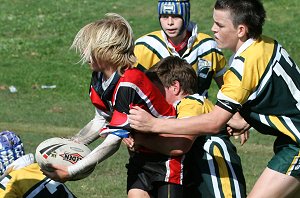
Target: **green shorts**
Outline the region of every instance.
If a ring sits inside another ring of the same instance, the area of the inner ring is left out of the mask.
[[[278,136],[274,143],[274,152],[275,154],[268,164],[267,167],[275,171],[288,175],[298,178],[300,178],[300,146],[295,142],[287,136]]]

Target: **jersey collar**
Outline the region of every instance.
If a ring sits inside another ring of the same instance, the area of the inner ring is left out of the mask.
[[[229,60],[229,65],[231,65],[231,64],[235,57],[236,58],[237,56],[241,56],[239,55],[244,51],[251,45],[252,45],[252,44],[255,40],[251,38],[246,41],[246,42],[242,44],[240,48],[238,49],[236,53],[231,56]]]
[[[188,27],[188,31],[192,33],[189,39],[188,38],[187,48],[190,49],[195,41],[197,37],[197,33],[198,29],[197,24],[196,24],[192,22],[190,22]],[[175,49],[169,41],[168,42],[167,36],[163,30],[161,30],[161,34],[168,48],[171,52],[172,54],[176,53],[178,54]],[[184,55],[186,52],[183,54]]]

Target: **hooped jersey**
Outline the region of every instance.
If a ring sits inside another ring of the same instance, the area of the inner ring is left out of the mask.
[[[198,94],[207,96],[207,91],[210,86],[213,77],[218,77],[224,74],[226,70],[225,65],[226,65],[226,61],[220,49],[218,49],[216,43],[209,35],[202,33],[197,33],[197,25],[190,23],[188,30],[192,32],[192,34],[188,41],[187,49],[181,57],[175,50],[175,49],[169,41],[168,43],[167,37],[163,31],[156,31],[143,36],[136,40],[134,52],[137,58],[137,67],[143,71],[149,69],[161,59],[170,56],[176,56],[180,57],[185,60],[190,64],[196,72],[198,77],[199,86],[198,87]]]
[[[236,152],[234,145],[230,141],[225,131],[222,131],[221,133],[214,135],[198,136],[193,145],[186,155],[184,163],[185,172],[185,176],[183,179],[186,190],[184,197],[213,197],[236,198],[245,197],[245,181],[242,172],[242,166],[239,157]],[[205,114],[211,112],[214,107],[213,103],[205,97],[198,94],[193,94],[186,97],[179,101],[176,107],[177,113],[177,118],[183,118]]]
[[[46,177],[40,170],[40,168],[37,163],[32,164],[20,169],[12,171],[12,172],[0,180],[0,197],[14,198],[18,197],[29,198],[76,198],[67,187],[63,184],[52,180]]]
[[[176,113],[172,105],[168,104],[163,96],[158,89],[146,76],[143,72],[135,68],[126,70],[124,74],[120,76],[116,73],[113,80],[109,85],[107,89],[103,90],[102,85],[102,73],[94,72],[92,76],[91,84],[90,89],[90,97],[92,102],[97,108],[111,116],[111,119],[109,125],[112,128],[122,128],[131,131],[127,118],[131,106],[139,106],[150,113],[155,117],[168,118],[175,117]]]
[[[268,37],[263,36],[257,40],[250,39],[243,44],[235,55],[231,59],[230,68],[224,76],[224,84],[218,94],[218,100],[217,105],[233,113],[241,109],[241,113],[248,123],[260,132],[272,135],[286,135],[299,144],[300,140],[300,73],[298,67],[285,50],[278,42]]]
[[[168,103],[166,101],[164,97],[159,90],[146,76],[143,72],[135,68],[126,70],[124,74],[120,76],[116,73],[113,80],[105,91],[102,88],[101,82],[102,82],[102,73],[93,73],[92,82],[91,80],[90,96],[93,104],[99,109],[106,112],[111,115],[111,120],[109,124],[109,128],[121,128],[133,132],[128,123],[127,117],[131,106],[139,106],[156,117],[167,118],[175,118],[176,114],[174,107]],[[163,157],[159,163],[166,173],[166,176],[163,181],[168,182],[181,182],[176,179],[181,175],[182,169],[181,157]],[[152,155],[157,153],[146,148],[139,149],[139,153],[143,153]],[[152,166],[156,167],[154,162]],[[154,172],[162,170],[154,170]]]

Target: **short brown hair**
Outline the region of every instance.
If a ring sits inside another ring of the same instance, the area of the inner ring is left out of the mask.
[[[189,64],[184,60],[176,56],[170,56],[160,60],[160,61],[151,68],[150,67],[149,72],[153,72],[158,75],[157,76],[163,85],[165,87],[169,87],[173,85],[175,81],[179,81],[182,91],[183,89],[184,94],[193,94],[197,92],[197,77],[196,73],[190,64]]]

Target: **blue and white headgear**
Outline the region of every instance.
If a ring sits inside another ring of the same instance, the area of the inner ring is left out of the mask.
[[[160,15],[168,14],[177,15],[181,16],[181,17],[183,20],[183,27],[185,30],[188,26],[190,21],[190,4],[189,0],[159,0],[158,3],[158,13],[160,18]]]
[[[7,131],[4,131],[0,132],[0,175],[2,175],[4,173],[8,166],[9,165],[17,159],[25,155],[23,144],[19,136],[14,133],[15,132]]]

